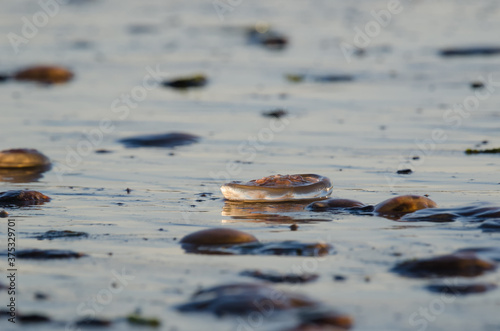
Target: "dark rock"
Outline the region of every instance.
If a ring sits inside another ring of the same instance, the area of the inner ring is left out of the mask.
[[[449,277],[455,277],[459,276],[466,277],[473,277],[481,275],[486,272],[495,270],[497,266],[493,263],[482,259],[471,253],[456,253],[452,254],[423,259],[411,260],[400,263],[391,270],[405,277],[420,278]]]
[[[345,276],[341,275],[334,275],[333,280],[334,278],[334,281],[342,282],[346,280],[347,278]]]
[[[50,318],[44,315],[38,314],[29,314],[25,315],[23,314],[19,314],[17,317],[19,321],[20,322],[24,324],[33,323],[44,323],[49,322],[52,320]]]
[[[483,47],[473,47],[453,48],[449,48],[440,50],[440,55],[445,57],[458,56],[478,56],[495,55],[500,53],[500,47],[490,47],[487,46]]]
[[[161,147],[172,148],[178,146],[187,145],[198,142],[200,139],[200,137],[193,135],[185,133],[179,133],[176,132],[172,133],[150,135],[146,135],[122,139],[118,141],[122,143],[127,147],[131,148],[144,147]]]
[[[12,191],[0,192],[0,206],[18,206],[39,205],[44,203],[50,201],[51,198],[42,194],[42,193],[35,191],[11,190]]]
[[[274,50],[281,50],[285,48],[288,44],[288,38],[282,34],[272,29],[268,26],[257,27],[251,28],[247,30],[247,35],[248,41],[252,44],[259,44],[269,49]]]
[[[40,260],[55,259],[59,259],[80,258],[86,256],[85,254],[79,252],[75,252],[68,250],[59,250],[55,249],[51,250],[27,249],[25,250],[19,250],[16,254],[18,258],[23,259],[36,259]]]
[[[422,209],[406,215],[401,218],[402,221],[409,221],[446,222],[452,222],[458,219],[471,222],[478,222],[486,220],[500,218],[500,207],[495,206],[488,203],[475,203],[477,204],[462,207],[438,208]]]
[[[288,115],[288,113],[286,110],[280,109],[274,109],[276,110],[266,111],[268,112],[263,112],[262,115],[266,117],[280,118],[286,115]]]
[[[361,202],[354,200],[346,199],[332,198],[325,200],[317,201],[310,204],[306,207],[307,210],[316,211],[343,210],[341,209],[361,208],[367,206]]]
[[[470,85],[472,89],[477,89],[484,88],[484,86],[485,86],[483,82],[477,81],[473,81],[475,82],[471,82]]]
[[[474,254],[480,257],[480,258],[498,262],[500,262],[500,247],[480,247],[478,248],[468,248],[459,250],[455,253],[460,254]]]
[[[274,272],[263,272],[259,270],[247,270],[240,273],[240,275],[245,276],[251,277],[275,283],[303,283],[310,282],[316,280],[319,276],[316,274],[282,274]]]
[[[47,239],[50,240],[58,238],[63,238],[88,237],[88,234],[84,232],[78,232],[67,230],[50,230],[46,232],[35,237],[39,240],[43,240]]]
[[[459,285],[449,284],[431,284],[426,287],[429,291],[437,293],[456,295],[462,295],[478,294],[487,292],[496,289],[498,285],[491,283],[475,283],[473,284],[463,284]]]
[[[42,300],[46,300],[50,297],[46,294],[41,292],[37,292],[34,294],[34,298],[37,300],[44,301]]]
[[[346,82],[354,80],[354,76],[348,75],[335,75],[331,74],[329,75],[320,75],[312,77],[314,81],[323,83],[342,82]]]
[[[493,219],[483,223],[478,227],[484,231],[482,232],[500,232],[500,219]]]
[[[178,89],[196,88],[205,86],[208,82],[208,80],[205,75],[199,74],[197,75],[189,76],[185,77],[181,77],[168,81],[163,82],[162,85],[164,86],[173,88]]]
[[[272,305],[274,313],[308,307],[313,307],[318,305],[318,303],[304,296],[291,292],[290,293],[277,290],[265,285],[248,283],[241,283],[239,284],[233,284],[217,286],[196,292],[192,297],[191,302],[177,306],[177,309],[182,312],[202,312],[211,313],[217,316],[236,315],[247,315],[253,312],[258,312],[263,307]]]
[[[183,244],[183,248],[186,252],[200,254],[223,255],[275,255],[298,256],[322,256],[330,254],[333,252],[333,247],[327,244],[321,243],[303,243],[296,241],[284,241],[280,242],[263,243],[257,242],[238,244],[216,245],[197,245]]]
[[[413,171],[410,169],[400,169],[402,170],[397,170],[397,174],[411,174]]]
[[[348,330],[353,326],[354,322],[353,318],[351,316],[328,309],[322,309],[314,308],[299,312],[299,318],[302,324],[295,330],[302,330],[333,331]]]
[[[94,328],[99,327],[108,327],[112,325],[112,323],[110,320],[100,319],[82,319],[75,322],[75,326],[82,327]]]

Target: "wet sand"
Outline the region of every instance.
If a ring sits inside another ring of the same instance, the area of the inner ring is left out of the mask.
[[[77,259],[43,260],[19,259],[17,303],[20,314],[43,314],[53,322],[14,325],[1,315],[0,330],[51,330],[76,329],[74,322],[90,316],[113,321],[107,330],[135,329],[124,318],[137,311],[161,321],[161,330],[286,330],[298,325],[290,314],[218,318],[209,314],[185,314],[175,309],[200,289],[238,282],[261,282],[241,275],[242,270],[270,270],[281,274],[310,273],[320,276],[313,282],[301,284],[273,284],[273,288],[304,295],[354,318],[354,330],[493,330],[499,327],[499,288],[476,294],[449,296],[427,290],[435,280],[406,278],[390,271],[399,262],[449,254],[464,248],[499,247],[499,232],[483,232],[478,221],[465,218],[446,223],[400,222],[376,216],[304,211],[303,206],[240,208],[224,202],[219,186],[233,180],[247,181],[275,174],[314,173],[329,177],[333,185],[333,197],[351,199],[373,205],[399,194],[427,195],[442,208],[462,207],[483,201],[499,206],[500,161],[497,154],[466,155],[465,149],[499,148],[500,56],[440,56],[440,49],[481,45],[497,46],[500,10],[496,1],[458,2],[402,2],[403,9],[370,43],[363,55],[353,55],[349,64],[338,46],[343,42],[354,44],[355,28],[374,20],[369,11],[387,9],[386,1],[332,2],[243,2],[220,20],[210,1],[152,1],[70,1],[16,54],[7,38],[0,39],[0,72],[10,73],[33,64],[56,64],[72,69],[74,79],[60,86],[11,81],[0,82],[1,118],[0,149],[35,148],[54,161],[50,171],[16,180],[0,171],[0,191],[33,189],[51,197],[51,201],[38,206],[5,209],[16,222],[17,249],[67,250],[87,254]],[[178,241],[190,233],[215,226],[246,231],[265,243],[282,241],[323,242],[333,247],[333,254],[318,257],[246,255],[242,256],[186,254]],[[118,140],[143,135],[171,133],[182,132],[202,137],[197,143],[169,148],[127,148]],[[29,19],[41,9],[36,1],[8,1],[0,14],[0,34],[21,33],[23,15]],[[248,43],[246,28],[265,21],[290,40],[282,51]],[[161,86],[162,82],[201,72],[209,81],[204,87],[180,91]],[[354,76],[352,81],[327,82],[310,79],[294,83],[285,78],[289,74]],[[86,232],[89,236],[40,240],[36,237],[49,230]],[[473,111],[461,113],[453,107],[479,92],[485,96]],[[474,278],[475,283],[500,284],[499,269]],[[0,252],[7,250],[7,221],[0,226]],[[147,93],[127,104],[121,96],[138,92],[142,86]],[[289,113],[278,119],[261,115],[279,107]],[[476,90],[469,85],[483,77],[486,89]],[[0,289],[0,303],[4,308],[10,295]],[[450,277],[450,284],[464,285],[462,278]],[[7,259],[1,255],[0,268],[5,275]],[[414,172],[403,176],[395,172],[408,167]],[[294,222],[300,225],[296,231],[289,230]]]

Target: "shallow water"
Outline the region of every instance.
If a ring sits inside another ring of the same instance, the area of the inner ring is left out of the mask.
[[[239,273],[247,269],[318,273],[318,281],[300,285],[280,284],[275,287],[301,293],[354,317],[356,330],[499,330],[500,290],[454,298],[445,304],[439,295],[425,290],[430,281],[403,278],[388,271],[399,261],[450,253],[468,247],[499,247],[500,233],[482,231],[477,223],[400,223],[376,216],[316,213],[294,208],[258,207],[254,210],[224,202],[218,187],[229,180],[247,181],[274,174],[316,173],[332,179],[334,196],[375,204],[397,194],[427,194],[442,208],[470,205],[481,200],[499,205],[500,161],[497,155],[464,155],[464,151],[487,139],[486,148],[499,147],[498,124],[500,116],[500,56],[440,58],[439,49],[453,46],[496,45],[500,23],[500,9],[497,1],[403,1],[403,10],[372,40],[364,55],[347,62],[339,48],[341,40],[353,44],[354,30],[372,20],[369,11],[387,8],[386,1],[242,2],[220,20],[210,1],[94,1],[69,1],[16,55],[6,37],[0,39],[0,72],[8,72],[39,62],[71,67],[76,77],[70,84],[49,87],[8,81],[0,85],[1,115],[0,150],[20,147],[37,148],[53,160],[55,165],[39,179],[30,174],[27,180],[1,181],[0,191],[19,189],[39,190],[53,199],[44,205],[7,210],[16,221],[17,249],[68,249],[89,255],[76,260],[18,260],[18,312],[46,314],[56,322],[36,325],[12,325],[2,315],[0,330],[38,330],[73,329],[71,323],[90,315],[117,321],[108,330],[134,329],[121,318],[139,309],[146,316],[158,316],[164,330],[238,329],[283,330],[295,322],[281,317],[252,320],[180,313],[174,309],[200,288],[249,280]],[[274,256],[225,256],[185,254],[178,242],[183,236],[200,229],[225,226],[249,232],[264,242],[291,240],[330,243],[337,254],[317,258]],[[130,108],[118,100],[123,93],[132,93],[152,69],[166,79],[202,72],[210,78],[207,87],[182,92],[157,85]],[[138,135],[181,131],[203,137],[199,143],[172,148],[126,148],[117,140]],[[21,33],[23,16],[30,18],[41,9],[36,1],[3,1],[0,13],[0,34]],[[272,51],[246,43],[245,28],[265,21],[290,38],[290,45],[284,51]],[[474,95],[469,82],[491,75],[496,85],[485,83],[492,91],[467,118],[453,111],[453,106]],[[289,73],[354,75],[354,81],[330,83],[313,82],[292,83],[283,78]],[[40,240],[33,237],[50,229],[88,232],[89,238]],[[287,109],[290,115],[277,120],[263,117],[261,112],[277,108]],[[498,271],[474,279],[478,282],[500,283]],[[6,249],[7,225],[2,221],[0,243]],[[114,128],[99,132],[101,120],[110,119]],[[433,143],[433,130],[439,130],[447,137]],[[90,152],[85,149],[88,131],[94,135]],[[131,274],[120,284],[113,272]],[[412,168],[411,175],[396,175],[397,169]],[[8,294],[0,290],[0,305],[7,304]],[[35,300],[37,291],[48,295],[48,300]],[[333,275],[346,276],[345,282],[334,282]],[[299,226],[296,232],[288,228],[294,219]],[[426,320],[420,309],[432,312]],[[152,29],[133,29],[144,24]],[[93,153],[102,148],[112,153]],[[0,262],[3,274],[7,260]]]

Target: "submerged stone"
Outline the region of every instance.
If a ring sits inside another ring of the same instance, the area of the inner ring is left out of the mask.
[[[330,253],[334,250],[330,245],[322,243],[303,243],[295,241],[285,241],[279,242],[261,243],[252,235],[238,230],[222,228],[215,228],[198,231],[188,235],[181,239],[182,248],[188,253],[205,254],[232,255],[282,255],[305,256],[322,256]]]
[[[263,272],[259,270],[248,270],[240,272],[240,275],[245,276],[251,277],[267,281],[274,283],[304,283],[311,282],[315,280],[319,277],[317,274],[307,274],[309,273],[301,274],[283,274],[275,272]]]
[[[461,219],[467,221],[477,222],[492,219],[500,218],[500,207],[486,203],[476,203],[476,204],[467,206],[459,207],[442,208],[422,209],[410,214],[405,215],[400,219],[403,221],[415,222],[416,221],[439,222],[452,222],[458,219]]]
[[[474,283],[472,284],[431,284],[426,287],[429,291],[437,293],[447,294],[454,295],[459,295],[464,296],[462,295],[478,294],[487,292],[496,289],[498,285],[491,283]]]
[[[478,248],[467,248],[459,250],[455,253],[460,254],[474,254],[480,257],[481,258],[493,261],[500,262],[500,247],[480,247]]]
[[[317,82],[325,83],[340,82],[346,82],[354,80],[354,76],[349,75],[337,74],[338,75],[332,74],[328,74],[330,75],[321,75],[313,76],[312,79]]]
[[[46,232],[35,237],[39,240],[43,240],[47,239],[50,240],[58,238],[65,238],[84,237],[88,237],[88,234],[84,232],[78,232],[67,230],[50,230]]]
[[[36,313],[32,313],[34,314],[18,314],[17,318],[20,322],[24,324],[28,324],[43,323],[50,322],[51,320],[48,316]]]
[[[285,77],[288,81],[295,83],[306,81],[310,81],[318,83],[330,83],[349,82],[354,80],[355,78],[354,76],[346,74],[315,74],[311,75],[301,74],[286,74]]]
[[[184,237],[179,243],[194,245],[228,245],[255,242],[259,241],[252,235],[238,230],[225,228],[213,228],[195,232]]]
[[[185,133],[173,132],[173,133],[146,135],[139,136],[122,139],[118,141],[122,143],[129,148],[146,147],[161,147],[172,148],[178,146],[187,145],[198,142],[201,137]]]
[[[152,317],[143,317],[142,315],[136,314],[132,314],[126,317],[129,324],[137,326],[144,326],[153,327],[155,328],[160,326],[161,324],[160,320],[156,318]]]
[[[76,326],[86,328],[97,328],[108,327],[112,325],[112,321],[104,319],[94,318],[86,318],[76,321],[75,324]]]
[[[37,191],[10,190],[12,191],[0,192],[0,206],[19,206],[38,205],[42,204],[51,200],[51,198]]]
[[[262,113],[263,116],[267,117],[280,118],[285,116],[289,114],[288,113],[286,110],[282,109],[274,109],[276,110],[267,111]]]
[[[38,82],[46,84],[56,84],[65,83],[69,81],[73,78],[74,74],[66,68],[55,66],[34,66],[19,71],[14,74],[13,78],[20,81],[31,81]]]
[[[483,232],[500,232],[500,219],[494,219],[485,222],[480,225],[479,228],[483,230]]]
[[[269,24],[261,24],[254,27],[247,29],[247,36],[250,43],[263,45],[265,47],[272,50],[281,50],[285,48],[288,44],[288,38],[284,35],[274,30],[272,30]]]
[[[332,191],[332,185],[329,179],[323,176],[312,174],[280,175],[279,174],[249,181],[245,183],[237,182],[226,183],[221,187],[221,191],[225,199],[235,201],[267,202],[323,199],[329,196]]]
[[[399,196],[388,199],[376,205],[374,210],[376,214],[384,216],[390,216],[394,215],[397,216],[406,214],[414,212],[421,209],[432,208],[437,207],[437,204],[432,200],[422,196],[412,195],[402,195],[404,196]]]
[[[480,56],[493,55],[500,54],[500,47],[482,46],[484,47],[466,47],[448,48],[440,50],[440,55],[445,57],[460,56]]]
[[[266,285],[250,283],[240,283],[217,286],[199,291],[194,294],[190,302],[177,306],[178,310],[185,313],[192,312],[199,312],[210,313],[220,317],[228,315],[247,315],[254,312],[258,312],[264,307],[269,307],[270,305],[274,308],[270,314],[302,308],[318,306],[318,303],[304,296],[291,292],[276,290]]]
[[[62,250],[54,249],[50,250],[30,249],[20,250],[16,252],[16,256],[21,259],[35,259],[39,260],[56,259],[61,259],[80,258],[86,256],[86,254],[69,250]]]
[[[0,168],[21,168],[44,167],[49,166],[51,162],[50,162],[49,158],[44,155],[35,149],[26,149],[12,149],[0,151]]]
[[[311,203],[305,208],[312,211],[323,211],[343,209],[359,208],[368,207],[361,202],[356,200],[346,199],[335,198],[331,198],[326,200],[318,201]]]
[[[403,262],[396,265],[392,270],[393,271],[403,276],[415,278],[427,278],[450,277],[455,277],[459,276],[464,277],[473,277],[481,275],[488,271],[492,271],[496,269],[496,265],[490,261],[484,260],[471,253],[455,253],[452,254],[423,259],[412,260]]]
[[[205,86],[208,82],[208,80],[205,75],[201,74],[197,74],[195,75],[183,77],[179,77],[172,80],[163,82],[162,85],[168,87],[179,89],[184,89],[196,87],[201,87]]]
[[[293,330],[305,330],[330,331],[349,330],[354,324],[354,320],[351,316],[333,310],[327,309],[317,309],[312,309],[304,310],[299,313],[299,318],[301,322],[300,326]]]

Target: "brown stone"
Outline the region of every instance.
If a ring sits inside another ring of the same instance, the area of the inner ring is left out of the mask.
[[[21,168],[40,167],[44,167],[50,165],[50,159],[35,149],[13,149],[0,151],[0,168]]]
[[[48,84],[56,84],[65,83],[69,81],[73,78],[74,74],[66,68],[55,66],[33,66],[19,71],[14,74],[14,79],[22,81],[33,81]]]
[[[217,245],[238,244],[255,242],[259,241],[252,235],[238,230],[226,228],[212,228],[210,229],[202,230],[190,234],[184,237],[180,242],[184,244],[201,245]]]
[[[474,254],[470,253],[456,253],[424,259],[406,261],[399,264],[393,269],[393,271],[407,277],[417,278],[440,277],[454,277],[458,276],[467,277],[473,277],[481,275],[488,271],[492,271],[496,269],[496,265],[489,261],[481,259]]]
[[[407,213],[411,213],[418,210],[429,208],[436,208],[437,204],[433,201],[423,196],[411,195],[404,195],[388,199],[380,203],[375,206],[375,212],[381,215],[402,215]]]
[[[12,191],[0,192],[0,205],[3,206],[14,205],[18,206],[35,205],[42,204],[51,200],[51,198],[37,191],[11,190]]]

